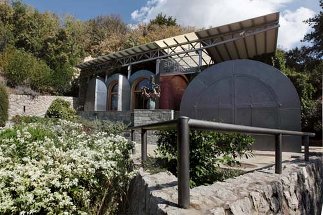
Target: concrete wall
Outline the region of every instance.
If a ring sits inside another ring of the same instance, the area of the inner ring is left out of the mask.
[[[274,174],[274,169],[270,168],[249,173],[221,182],[217,182],[208,186],[201,186],[191,189],[190,198],[190,209],[181,209],[177,207],[177,178],[171,174],[166,172],[162,172],[155,174],[150,174],[141,170],[133,181],[129,191],[128,199],[130,200],[127,213],[132,214],[212,214],[224,215],[229,214],[237,215],[254,214],[293,214],[297,215],[303,214],[320,215],[323,198],[323,176],[322,157],[313,157],[310,162],[295,161],[284,163],[283,174]]]
[[[51,105],[52,101],[58,98],[65,100],[70,102],[72,107],[77,108],[78,103],[78,99],[75,97],[52,96],[37,96],[35,97],[27,95],[20,95],[10,94],[9,97],[9,119],[16,115],[21,115],[40,116],[44,116],[49,106]]]

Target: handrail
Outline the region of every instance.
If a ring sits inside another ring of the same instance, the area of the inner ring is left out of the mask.
[[[248,126],[223,123],[214,122],[202,120],[193,119],[189,119],[189,122],[190,128],[196,129],[217,130],[236,132],[241,132],[257,134],[268,134],[272,135],[281,134],[286,135],[307,136],[314,137],[316,133],[303,132],[286,130],[257,127]]]
[[[134,140],[134,130],[141,130],[141,158],[143,163],[147,158],[147,130],[158,130],[173,129],[177,128],[178,166],[178,205],[183,208],[188,208],[190,203],[189,174],[189,133],[190,129],[215,130],[219,131],[238,132],[257,134],[275,135],[275,174],[282,174],[282,135],[288,135],[301,136],[304,147],[304,153],[305,161],[309,161],[309,137],[315,137],[314,133],[295,131],[276,129],[256,127],[223,123],[214,122],[203,120],[191,119],[181,115],[178,119],[174,120],[142,125],[127,128],[131,131],[131,140]]]
[[[166,121],[154,123],[142,125],[131,127],[127,129],[134,130],[144,129],[147,130],[153,130],[158,129],[156,130],[169,129],[175,129],[177,124],[178,120],[168,120],[170,121]]]

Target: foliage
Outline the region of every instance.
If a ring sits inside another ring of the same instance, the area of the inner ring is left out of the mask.
[[[255,140],[251,137],[246,135],[236,134],[229,134],[201,131],[191,131],[190,136],[190,172],[191,182],[192,186],[212,183],[217,180],[224,180],[228,175],[222,173],[230,173],[222,170],[219,168],[220,164],[231,165],[239,164],[236,158],[244,156],[248,157],[252,156],[251,146]],[[168,161],[169,169],[173,172],[177,171],[175,169],[177,156],[176,131],[162,131],[158,133],[157,149],[156,151],[158,155]]]
[[[8,120],[8,112],[9,104],[8,95],[5,86],[4,87],[1,83],[0,85],[0,127],[6,126],[5,125],[6,121]]]
[[[70,120],[74,119],[77,117],[76,112],[71,106],[70,102],[64,100],[59,98],[58,98],[54,100],[48,109],[45,116],[49,118],[56,118]]]
[[[139,24],[136,29],[132,29],[128,36],[124,45],[124,48],[128,48],[155,41],[182,34],[190,32],[195,29],[194,28],[188,27],[184,27],[176,25],[176,26],[154,25],[150,25],[149,27],[145,24]]]
[[[321,139],[322,137],[322,101],[320,100],[309,100],[303,104],[302,109],[302,127],[304,131],[315,132],[316,134],[316,139]]]
[[[308,47],[309,53],[313,55],[314,57],[318,59],[322,59],[323,55],[323,10],[322,12],[323,6],[323,0],[320,0],[320,4],[321,10],[317,15],[312,18],[309,19],[305,22],[308,23],[313,29],[314,30],[304,36],[304,41],[311,42],[312,44],[312,46]]]
[[[155,25],[163,26],[161,25],[168,26],[175,26],[177,25],[176,18],[175,18],[171,16],[166,17],[166,15],[162,13],[159,13],[152,21],[151,19],[148,26]]]
[[[109,133],[109,134],[120,135],[127,129],[127,127],[124,123],[120,122],[114,122],[107,120],[89,120],[81,118],[79,118],[75,121],[82,124],[87,132],[97,131]]]
[[[52,119],[46,118],[35,116],[30,116],[14,115],[16,116],[12,117],[11,121],[15,123],[14,124],[31,123],[46,123],[50,120]]]
[[[35,84],[35,86],[30,86],[35,90],[42,93],[65,94],[69,92],[76,71],[73,67],[85,56],[85,49],[87,36],[84,22],[79,21],[69,16],[61,17],[49,12],[41,13],[35,9],[26,5],[20,1],[12,1],[11,4],[0,4],[0,50],[4,50],[9,45],[13,47],[18,58],[18,64],[14,65],[15,63],[14,58],[7,59],[7,64],[11,64],[14,69],[14,76],[10,75],[7,78],[9,84],[18,85],[24,84],[26,78],[27,66],[29,62],[23,63],[21,57],[26,56],[28,61],[36,62],[35,67],[38,73],[33,76],[34,81],[27,81],[28,86]],[[21,82],[18,77],[25,77]],[[18,69],[21,67],[21,71]]]
[[[8,47],[0,56],[0,66],[2,69],[9,85],[13,87],[24,85],[25,86],[31,87],[31,89],[42,92],[45,92],[49,90],[48,87],[50,84],[51,69],[47,66],[45,62],[41,60],[36,58],[31,54],[22,50],[18,50],[12,47]]]
[[[123,44],[125,40],[126,34],[130,31],[126,24],[122,21],[120,17],[112,15],[110,16],[99,16],[86,22],[88,28],[87,32],[90,39],[87,49],[88,53],[95,56],[99,55],[106,54],[113,52],[118,51],[123,48]]]
[[[1,214],[100,214],[110,214],[116,212],[119,201],[123,196],[132,173],[129,169],[131,162],[129,155],[132,146],[124,137],[98,132],[89,134],[84,132],[82,125],[63,120],[57,120],[56,122],[20,124],[16,125],[12,128],[0,131],[0,210]]]
[[[301,104],[302,129],[305,131],[314,132],[316,133],[316,138],[321,138],[322,132],[322,108],[320,102],[321,93],[322,85],[322,78],[321,80],[323,66],[323,62],[313,67],[310,71],[306,70],[298,70],[299,67],[296,66],[292,67],[287,64],[287,60],[286,53],[280,50],[277,50],[274,60],[274,66],[279,69],[291,80],[295,87],[299,95]],[[310,69],[307,67],[302,67],[305,69]],[[303,59],[301,57],[297,59]],[[305,61],[308,59],[304,59]]]

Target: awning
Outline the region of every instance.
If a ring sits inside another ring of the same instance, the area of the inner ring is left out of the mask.
[[[246,59],[261,55],[275,52],[277,44],[277,40],[279,23],[279,12],[270,14],[242,21],[208,29],[192,32],[156,41],[146,44],[108,54],[80,64],[76,67],[83,69],[95,66],[109,65],[110,64],[124,66],[146,62],[159,59],[170,59],[176,61],[184,68],[208,65],[234,59]]]

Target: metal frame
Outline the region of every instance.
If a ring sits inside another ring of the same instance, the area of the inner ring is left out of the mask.
[[[207,49],[214,47],[217,52],[217,46],[221,45],[225,45],[225,48],[227,43],[233,42],[235,45],[235,41],[243,39],[245,44],[245,38],[259,34],[279,27],[278,21],[277,21],[261,26],[253,26],[246,28],[242,28],[238,30],[227,33],[217,35],[204,38],[199,38],[194,40],[190,40],[184,35],[187,41],[180,43],[174,38],[170,38],[176,43],[173,45],[169,45],[164,41],[162,42],[167,46],[161,47],[155,44],[153,49],[149,45],[145,46],[148,50],[146,51],[139,46],[114,53],[104,56],[98,57],[97,59],[80,64],[78,67],[82,69],[92,66],[99,67],[99,68],[109,63],[114,62],[122,66],[132,65],[155,60],[165,58],[170,58],[174,56],[177,56],[182,58],[186,56],[192,58],[188,53],[195,52],[197,53],[201,50],[214,61],[209,54]],[[223,38],[228,35],[233,36],[229,39],[223,40]],[[201,57],[203,62],[207,63],[206,59]],[[183,49],[177,53],[176,48]],[[185,44],[191,47],[189,48],[184,48]],[[134,51],[136,49],[142,50],[140,52]],[[250,57],[247,49],[246,49],[248,57]],[[128,55],[123,54],[124,52]],[[199,32],[196,32],[197,35]]]
[[[177,120],[173,120],[162,122],[132,127],[128,128],[131,130],[131,140],[133,141],[133,134],[134,130],[141,130],[141,157],[143,165],[147,158],[147,130],[154,130],[177,129],[178,167],[178,206],[184,208],[188,208],[190,203],[189,174],[189,147],[190,143],[189,136],[190,129],[207,130],[213,130],[231,132],[235,132],[255,134],[260,134],[275,135],[275,174],[282,174],[282,139],[283,135],[288,135],[301,136],[304,146],[304,155],[305,161],[309,161],[309,137],[315,137],[314,133],[274,129],[255,127],[214,122],[202,120],[192,119],[181,115]]]

